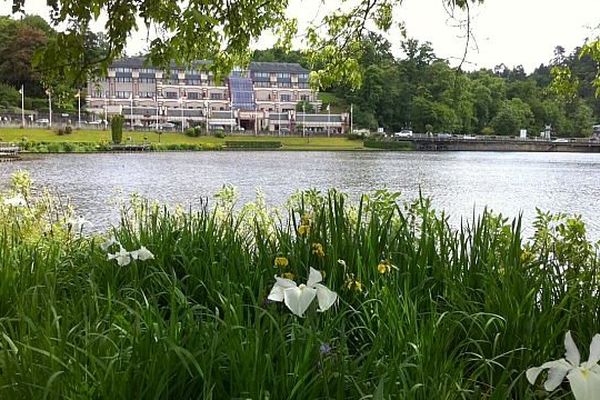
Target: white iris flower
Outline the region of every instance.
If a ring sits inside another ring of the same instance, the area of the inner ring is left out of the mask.
[[[316,296],[319,304],[318,311],[323,312],[330,308],[337,301],[337,294],[320,283],[323,279],[321,273],[311,267],[308,280],[306,285],[302,284],[298,286],[294,281],[276,276],[276,282],[271,291],[268,297],[269,300],[279,302],[283,301],[293,314],[302,317]]]
[[[4,199],[4,205],[12,206],[13,207],[22,207],[27,205],[26,200],[19,194],[17,194],[17,195],[11,198]]]
[[[71,228],[73,232],[81,232],[84,226],[87,225],[91,227],[93,225],[90,221],[86,220],[83,216],[80,216],[76,218],[71,218],[67,220],[67,223]]]
[[[128,265],[131,261],[131,253],[127,251],[122,247],[121,246],[119,252],[117,252],[113,254],[108,254],[108,260],[116,259],[117,262],[119,266],[124,266]]]
[[[141,246],[140,249],[133,251],[130,253],[132,258],[138,260],[143,261],[151,259],[154,259],[154,255],[144,246]]]
[[[594,336],[590,345],[590,353],[588,361],[580,363],[580,353],[572,338],[570,331],[566,333],[564,344],[566,349],[565,358],[558,360],[546,362],[539,367],[529,368],[526,373],[527,378],[530,383],[534,384],[539,374],[545,369],[549,370],[547,379],[544,385],[545,390],[550,391],[554,390],[559,386],[566,376],[569,381],[575,399],[580,400],[589,400],[598,399],[600,395],[600,365],[597,364],[600,359],[600,333]]]

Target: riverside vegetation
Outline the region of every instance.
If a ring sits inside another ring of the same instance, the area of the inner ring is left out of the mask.
[[[148,398],[355,399],[446,399],[571,398],[568,381],[544,391],[545,372],[535,381],[541,369],[527,374],[535,383],[528,383],[525,371],[562,355],[565,332],[579,343],[589,343],[599,329],[598,246],[587,241],[584,223],[577,217],[539,213],[532,238],[524,240],[519,219],[509,221],[488,211],[455,229],[450,227],[444,214],[435,212],[424,197],[403,204],[397,193],[374,191],[352,204],[342,192],[299,191],[280,209],[269,208],[260,194],[252,204],[236,205],[236,190],[227,186],[197,211],[165,207],[135,197],[123,211],[121,223],[105,234],[93,233],[74,212],[46,194],[32,195],[29,177],[19,172],[13,178],[13,188],[0,197],[0,397],[4,399]],[[310,284],[293,289],[324,288],[334,293],[298,308],[282,298],[273,276]],[[127,263],[107,254],[118,241]],[[123,249],[142,249],[146,257]]]

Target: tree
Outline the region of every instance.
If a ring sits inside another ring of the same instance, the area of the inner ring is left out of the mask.
[[[122,141],[122,136],[124,121],[124,117],[121,115],[116,115],[112,117],[111,122],[111,130],[112,140],[114,144],[120,144]]]
[[[307,113],[314,113],[315,111],[313,104],[307,101],[301,101],[297,103],[295,108],[297,112],[298,111],[304,111]]]
[[[66,0],[50,2],[52,25],[67,27],[44,50],[40,61],[48,68],[58,65],[64,70],[64,76],[73,79],[88,75],[94,66],[85,60],[85,34],[91,22],[98,19],[103,12],[108,14],[106,25],[108,52],[104,59],[95,61],[104,71],[114,59],[122,55],[129,34],[137,28],[137,19],[141,18],[146,26],[165,32],[162,36],[152,41],[149,47],[149,59],[155,65],[167,68],[172,61],[184,65],[198,59],[209,59],[213,61],[210,67],[218,78],[229,72],[234,65],[244,65],[250,60],[249,45],[267,30],[274,31],[279,38],[279,47],[288,48],[297,33],[297,22],[285,16],[289,0],[264,0],[260,2],[241,0],[222,1],[218,0],[193,1],[184,3],[174,0],[166,0],[158,3],[154,0],[141,0],[134,2],[107,2],[103,0]],[[302,35],[309,49],[306,54],[312,66],[320,66],[312,73],[312,81],[315,85],[328,86],[333,82],[347,81],[358,87],[362,77],[358,62],[365,51],[362,40],[366,33],[373,30],[388,31],[394,23],[394,8],[400,6],[402,0],[361,0],[354,4],[324,16],[321,20],[314,21]],[[484,0],[446,0],[445,7],[467,9],[471,3],[480,3]],[[22,12],[26,0],[13,0],[13,13]]]
[[[16,87],[23,85],[27,88],[28,95],[38,96],[43,95],[43,88],[40,81],[41,78],[40,73],[34,70],[33,61],[36,50],[41,49],[48,42],[48,36],[44,31],[34,26],[29,26],[22,21],[4,20],[0,27],[0,80]],[[36,22],[36,26],[38,19],[28,19],[29,22]]]
[[[528,129],[533,121],[533,114],[527,104],[520,99],[516,98],[504,101],[498,113],[492,121],[491,125],[495,132],[501,135],[517,135],[520,129]]]

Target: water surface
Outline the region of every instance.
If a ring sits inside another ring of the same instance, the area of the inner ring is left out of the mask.
[[[446,210],[454,224],[458,224],[461,217],[471,218],[474,209],[478,213],[486,206],[511,218],[523,212],[526,225],[530,225],[537,207],[544,210],[582,214],[594,239],[600,238],[600,228],[598,200],[600,196],[600,155],[567,153],[417,152],[186,152],[180,153],[96,154],[41,155],[29,160],[0,164],[0,186],[6,187],[12,172],[19,169],[28,170],[37,186],[48,187],[63,197],[68,197],[81,213],[98,225],[105,226],[118,220],[118,213],[112,201],[136,193],[165,203],[198,206],[201,200],[211,196],[225,183],[233,184],[239,189],[242,201],[254,200],[256,188],[262,188],[270,204],[281,204],[297,189],[317,188],[323,190],[333,187],[343,190],[356,198],[359,194],[383,187],[402,192],[404,199],[414,199],[420,192],[431,197],[436,208]]]

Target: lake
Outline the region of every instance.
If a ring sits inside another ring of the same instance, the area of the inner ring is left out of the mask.
[[[29,171],[37,187],[46,187],[62,197],[70,199],[80,213],[102,228],[118,221],[118,211],[113,202],[135,193],[164,203],[197,206],[202,199],[210,198],[226,182],[239,188],[242,202],[254,199],[256,189],[261,188],[270,204],[281,204],[297,189],[317,188],[323,190],[334,187],[346,192],[355,199],[361,194],[381,187],[401,192],[405,200],[417,198],[420,189],[423,195],[431,197],[436,208],[448,212],[452,223],[458,225],[461,218],[471,218],[474,210],[479,213],[485,206],[510,217],[523,213],[526,226],[530,226],[535,214],[535,209],[582,214],[592,238],[600,240],[600,225],[598,201],[600,197],[600,154],[551,153],[433,152],[245,152],[200,152],[117,154],[78,154],[40,155],[19,162],[0,163],[0,187],[7,188],[11,173],[20,169]]]

